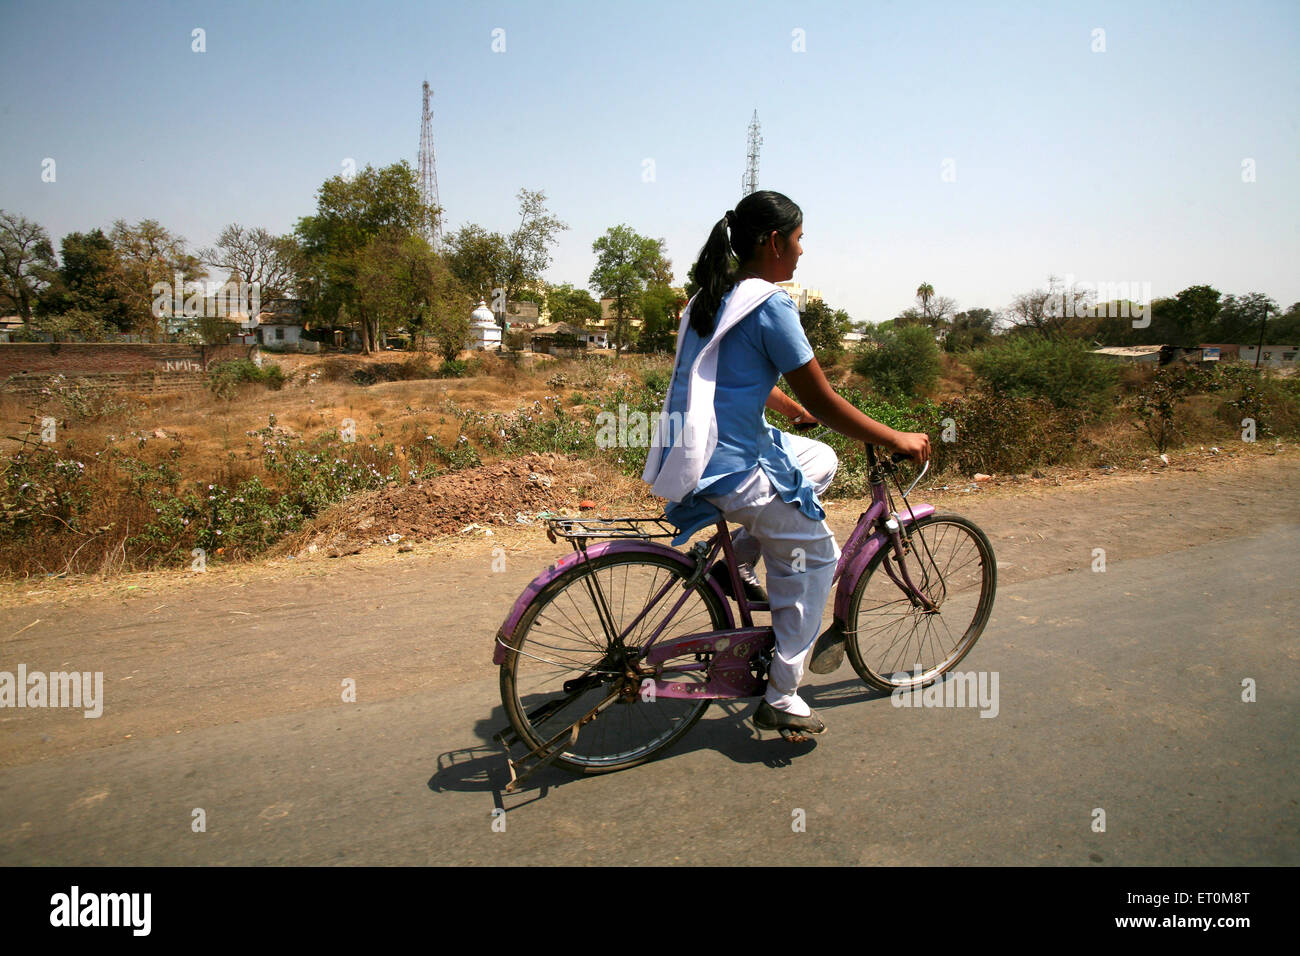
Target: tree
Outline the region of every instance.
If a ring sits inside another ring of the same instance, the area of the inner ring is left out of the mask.
[[[636,345],[641,352],[672,352],[675,348],[675,333],[680,325],[682,311],[688,300],[684,289],[675,289],[666,284],[651,281],[642,296],[643,325]]]
[[[28,326],[39,296],[48,285],[57,266],[51,241],[43,227],[19,215],[0,210],[0,308],[7,314],[18,314]]]
[[[1275,318],[1271,313],[1268,321],[1267,336],[1273,343],[1294,345],[1300,343],[1300,301],[1292,305],[1286,312]]]
[[[520,224],[506,239],[505,267],[502,286],[507,302],[514,300],[525,286],[538,282],[551,260],[551,249],[559,232],[567,230],[568,226],[550,213],[545,206],[545,192],[520,189],[516,196],[519,202]]]
[[[405,327],[417,338],[431,337],[443,358],[452,359],[465,347],[470,327],[469,316],[463,306],[465,294],[444,259],[437,255],[422,235],[388,229],[371,241],[358,255],[358,278],[361,304],[375,325],[376,335],[383,329]]]
[[[61,240],[61,265],[38,303],[37,314],[47,318],[41,325],[48,331],[60,332],[73,331],[86,338],[97,337],[113,332],[128,332],[132,326],[129,310],[118,294],[115,278],[118,272],[118,265],[112,242],[99,228],[87,233],[71,232]],[[56,322],[47,321],[62,316],[71,316],[64,321]]]
[[[843,350],[843,337],[853,326],[852,320],[844,310],[834,310],[822,300],[809,300],[804,311],[800,316],[800,320],[811,346],[823,365],[833,364]]]
[[[204,261],[228,273],[230,282],[244,282],[255,286],[261,301],[289,296],[294,292],[297,282],[295,267],[298,256],[298,245],[294,236],[275,236],[262,227],[250,228],[235,223],[225,227],[214,246],[201,250],[200,255]]]
[[[929,304],[930,300],[934,295],[934,288],[928,283],[922,283],[916,291],[916,297],[920,304],[922,314],[928,321],[930,316],[929,309]]]
[[[201,313],[205,290],[198,282],[208,275],[200,259],[187,251],[185,238],[172,233],[155,220],[145,219],[133,226],[120,219],[113,223],[109,236],[113,249],[113,271],[111,281],[117,299],[123,303],[130,328],[148,337],[155,337],[166,330],[159,324],[164,315],[174,314],[173,304],[179,297],[185,307],[194,306]],[[155,290],[156,285],[171,290],[170,295],[159,295]],[[155,310],[155,303],[160,298],[164,303],[161,309]]]
[[[639,301],[647,279],[659,279],[666,274],[671,277],[671,263],[663,255],[664,239],[652,239],[640,235],[625,224],[608,228],[605,235],[594,241],[592,249],[598,254],[598,261],[589,281],[603,296],[614,299],[615,318],[616,322],[614,340],[617,355],[626,341],[626,322],[630,305]]]
[[[1049,276],[1049,289],[1036,289],[1016,297],[1004,314],[1013,332],[1035,332],[1047,335],[1056,335],[1081,330],[1081,325],[1091,329],[1096,293],[1073,286],[1068,289],[1058,277]]]
[[[1195,346],[1207,341],[1206,337],[1213,331],[1221,309],[1221,292],[1207,285],[1199,285],[1186,288],[1177,294],[1178,309],[1177,320],[1191,346]]]
[[[896,398],[913,396],[936,381],[940,370],[939,352],[931,331],[923,326],[914,325],[897,328],[883,329],[877,327],[863,343],[854,362],[854,369],[870,381],[874,389],[885,396]]]
[[[1215,342],[1243,345],[1257,345],[1262,327],[1267,338],[1271,337],[1271,325],[1265,325],[1265,315],[1270,322],[1281,313],[1278,304],[1265,294],[1256,292],[1240,296],[1228,295],[1223,300],[1216,324]]]
[[[577,290],[568,282],[549,289],[544,300],[551,323],[563,322],[579,327],[584,327],[589,323],[599,321],[601,314],[600,304],[585,290]]]
[[[490,232],[477,224],[468,224],[446,239],[448,263],[457,279],[472,297],[471,306],[479,300],[490,301],[493,297],[493,289],[504,288],[508,270],[507,261],[509,254],[507,239],[498,233]]]
[[[949,330],[944,340],[944,350],[949,353],[970,351],[982,347],[991,341],[997,316],[993,311],[985,308],[978,308],[956,313],[953,317]]]
[[[405,160],[377,170],[369,166],[351,176],[337,175],[325,181],[317,192],[317,214],[300,219],[294,231],[304,252],[306,279],[318,285],[312,300],[325,316],[339,315],[345,305],[349,314],[356,316],[361,329],[363,350],[369,352],[376,350],[380,324],[362,302],[358,273],[361,252],[383,233],[390,237],[422,233],[431,226],[439,211],[422,203],[416,173]]]

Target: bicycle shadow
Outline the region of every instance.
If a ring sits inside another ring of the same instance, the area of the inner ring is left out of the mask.
[[[509,725],[503,706],[496,705],[489,716],[476,722],[472,732],[480,743],[443,752],[435,757],[436,769],[426,785],[433,792],[490,793],[494,807],[508,813],[548,797],[552,789],[589,779],[549,765],[535,772],[514,793],[504,793],[511,779],[507,761],[507,752],[492,736]],[[802,743],[788,743],[775,732],[758,730],[751,722],[759,698],[715,701],[710,709],[722,710],[726,717],[707,714],[680,743],[641,767],[646,767],[702,750],[714,751],[739,764],[761,764],[775,770],[792,766],[794,760],[817,749],[816,736]],[[837,683],[803,687],[801,694],[814,708],[824,711],[842,706],[887,698],[889,693],[865,687],[857,678],[851,678]],[[517,760],[524,752],[517,744],[509,752]]]
[[[438,754],[435,759],[436,769],[425,785],[433,792],[491,793],[494,806],[506,813],[548,796],[550,789],[568,783],[577,782],[582,778],[551,766],[543,767],[534,774],[514,793],[506,794],[505,789],[511,779],[505,747],[493,740],[495,733],[510,726],[503,707],[498,704],[492,711],[490,716],[476,721],[472,733],[482,742]],[[522,749],[517,745],[509,752],[516,760],[523,754]]]

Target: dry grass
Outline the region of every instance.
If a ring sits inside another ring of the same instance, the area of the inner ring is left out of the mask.
[[[95,574],[102,577],[149,564],[149,553],[131,553],[126,542],[154,518],[145,496],[132,497],[121,473],[103,459],[120,452],[148,467],[171,466],[182,473],[175,493],[207,483],[233,489],[253,476],[274,485],[265,465],[262,438],[251,434],[275,424],[279,433],[308,439],[335,435],[351,419],[359,443],[392,444],[402,474],[431,434],[444,446],[455,446],[461,425],[447,403],[478,412],[508,413],[555,394],[568,406],[575,392],[586,406],[605,404],[616,387],[638,384],[647,372],[665,373],[671,361],[664,357],[631,357],[613,361],[546,360],[525,368],[491,355],[478,356],[479,373],[462,378],[391,381],[363,387],[351,382],[349,368],[401,362],[400,352],[367,357],[276,356],[284,366],[288,383],[280,392],[249,383],[224,399],[205,390],[132,397],[126,407],[107,415],[73,415],[57,401],[0,396],[0,467],[22,447],[18,439],[41,414],[59,418],[57,449],[61,457],[84,460],[97,493],[73,532],[48,521],[49,533],[0,541],[0,570],[25,575]],[[1086,426],[1067,460],[1077,466],[1134,465],[1156,456],[1152,443],[1123,408],[1111,420]],[[1241,445],[1240,431],[1221,396],[1194,396],[1180,412],[1181,431],[1170,450],[1216,445],[1226,450]],[[611,463],[591,461],[602,506],[640,511],[660,506],[637,476],[620,473]],[[965,366],[945,355],[943,376],[933,395],[938,399],[963,395],[975,381]],[[844,367],[834,370],[837,388],[861,385],[861,379]],[[1136,370],[1127,376],[1129,387],[1138,387],[1148,373]],[[327,361],[335,370],[330,376],[316,375]],[[490,463],[496,455],[485,449],[484,460]]]

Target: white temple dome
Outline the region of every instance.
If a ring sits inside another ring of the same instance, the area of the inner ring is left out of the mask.
[[[497,328],[496,318],[493,314],[486,306],[486,302],[481,299],[478,307],[473,312],[471,316],[471,323],[472,327],[483,328]]]

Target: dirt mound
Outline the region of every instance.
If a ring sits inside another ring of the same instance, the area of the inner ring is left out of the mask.
[[[459,471],[417,484],[389,487],[351,497],[332,508],[274,549],[277,554],[325,553],[332,557],[355,553],[372,544],[416,541],[462,533],[484,534],[491,525],[533,524],[537,512],[547,511],[576,513],[583,503],[592,504],[599,491],[602,504],[608,501],[609,482],[592,472],[593,463],[569,456],[547,453],[533,453],[526,456]]]

